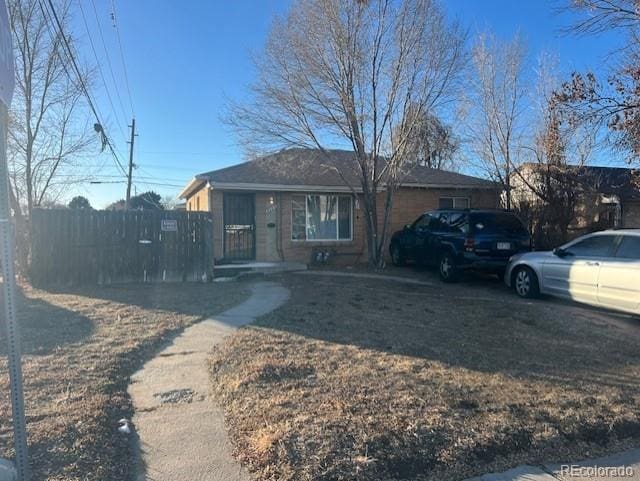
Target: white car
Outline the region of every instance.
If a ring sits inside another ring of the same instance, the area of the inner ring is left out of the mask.
[[[640,314],[640,229],[621,229],[604,231],[583,236],[556,249],[552,252],[533,252],[516,255],[511,258],[505,274],[505,283],[514,289],[519,296],[526,298],[535,298],[542,293],[566,298],[592,305],[618,310],[634,314]]]

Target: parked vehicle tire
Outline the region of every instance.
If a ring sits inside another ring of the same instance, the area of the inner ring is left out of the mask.
[[[540,296],[539,282],[536,274],[530,267],[522,266],[517,268],[513,274],[512,284],[516,294],[523,298],[536,298]]]
[[[455,259],[451,253],[446,252],[441,255],[439,265],[439,271],[440,279],[444,282],[449,283],[453,283],[458,281],[460,277],[460,270]]]
[[[391,246],[391,259],[394,266],[401,266],[405,265],[406,261],[405,257],[399,245],[395,244]]]

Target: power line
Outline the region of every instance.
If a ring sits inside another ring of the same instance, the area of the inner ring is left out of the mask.
[[[100,61],[97,54],[94,44],[82,5],[82,0],[78,0],[78,3],[85,28],[86,29],[91,48],[95,57],[98,68],[99,73],[103,83],[108,100],[113,110],[116,123],[123,137],[126,138],[124,131],[120,122],[119,117],[116,112],[116,109],[114,104],[104,76]],[[114,87],[117,92],[117,86],[114,85]]]
[[[113,24],[115,29],[122,63],[126,86],[129,98],[129,101],[131,109],[132,117],[135,117],[132,96],[129,81],[125,59],[123,46],[120,34],[116,17],[115,2],[112,0],[111,2],[112,8],[112,12],[111,16]]]
[[[66,49],[67,54],[74,68],[81,88],[87,99],[89,106],[95,117],[98,124],[102,130],[105,142],[109,147],[115,161],[126,177],[126,172],[109,138],[104,130],[104,126],[100,119],[100,116],[87,88],[70,46],[66,37],[61,23],[54,6],[52,0],[48,0],[49,6],[51,13],[46,7],[42,0],[38,0],[39,5],[45,16],[50,22],[52,14],[60,36]],[[62,62],[64,69],[71,81],[72,80],[65,63]]]
[[[149,175],[147,176],[136,176],[135,179],[149,180],[156,181],[166,181],[170,183],[176,183],[183,182],[183,179],[171,178],[166,178]],[[120,179],[123,177],[121,175],[109,174],[98,174],[93,176],[89,176],[90,180],[103,179]],[[78,175],[72,174],[58,174],[58,176],[63,177],[78,177]],[[121,181],[126,183],[126,179]]]
[[[221,152],[223,151],[215,152],[199,152],[177,151],[152,151],[142,150],[141,153],[164,155],[183,155],[202,156],[206,156],[229,155],[233,154],[230,152]]]
[[[123,101],[118,88],[111,61],[104,37],[103,32],[98,13],[94,0],[91,0],[91,2],[98,29],[101,42],[104,50],[108,68],[110,72],[111,76],[115,89],[117,98],[125,120],[128,116],[125,110]],[[80,3],[83,0],[79,0]]]
[[[182,188],[185,186],[182,184],[171,184],[158,182],[146,181],[140,181],[136,180],[135,183],[137,185],[149,185],[165,187],[178,188]],[[90,184],[123,184],[127,182],[124,180],[119,180],[121,181],[115,180],[91,180],[86,182]]]
[[[136,181],[137,184],[144,185],[150,185],[168,187],[179,188],[183,188],[185,184],[173,184],[163,183],[144,181]]]

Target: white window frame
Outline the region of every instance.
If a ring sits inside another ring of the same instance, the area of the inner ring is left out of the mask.
[[[440,201],[443,199],[451,199],[452,201],[452,205],[451,209],[467,209],[471,207],[471,198],[469,197],[457,196],[440,196],[439,199],[439,203],[438,208],[440,208]],[[456,201],[458,201],[459,200],[464,200],[467,202],[467,206],[462,208],[458,207],[456,207]],[[441,208],[444,209],[446,208]]]
[[[333,193],[312,193],[308,194],[294,194],[292,197],[304,197],[305,213],[305,239],[293,239],[293,210],[291,213],[291,242],[311,242],[318,243],[337,242],[344,243],[353,241],[354,232],[353,230],[354,224],[353,220],[354,214],[354,203],[353,196],[349,195]],[[338,197],[338,202],[336,205],[336,238],[332,239],[308,239],[307,234],[308,224],[307,226],[308,212],[308,196],[333,196]],[[337,237],[339,234],[339,206],[340,198],[348,198],[350,201],[350,237],[347,239],[340,239]],[[293,198],[290,200],[293,206]]]

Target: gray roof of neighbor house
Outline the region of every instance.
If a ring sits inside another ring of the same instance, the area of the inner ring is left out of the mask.
[[[622,201],[640,200],[640,170],[631,168],[598,166],[567,166],[573,170],[575,179],[579,180],[584,186],[603,194],[619,196]],[[522,167],[537,168],[541,168],[543,164],[527,163]]]
[[[303,149],[297,148],[285,150],[236,165],[197,175],[183,190],[179,197],[185,198],[208,182],[214,187],[253,190],[281,190],[350,191],[352,186],[357,192],[360,186],[358,168],[353,151],[333,150]],[[447,171],[432,169],[418,164],[408,172],[402,182],[403,187],[473,188],[496,189],[496,184],[484,179]]]

